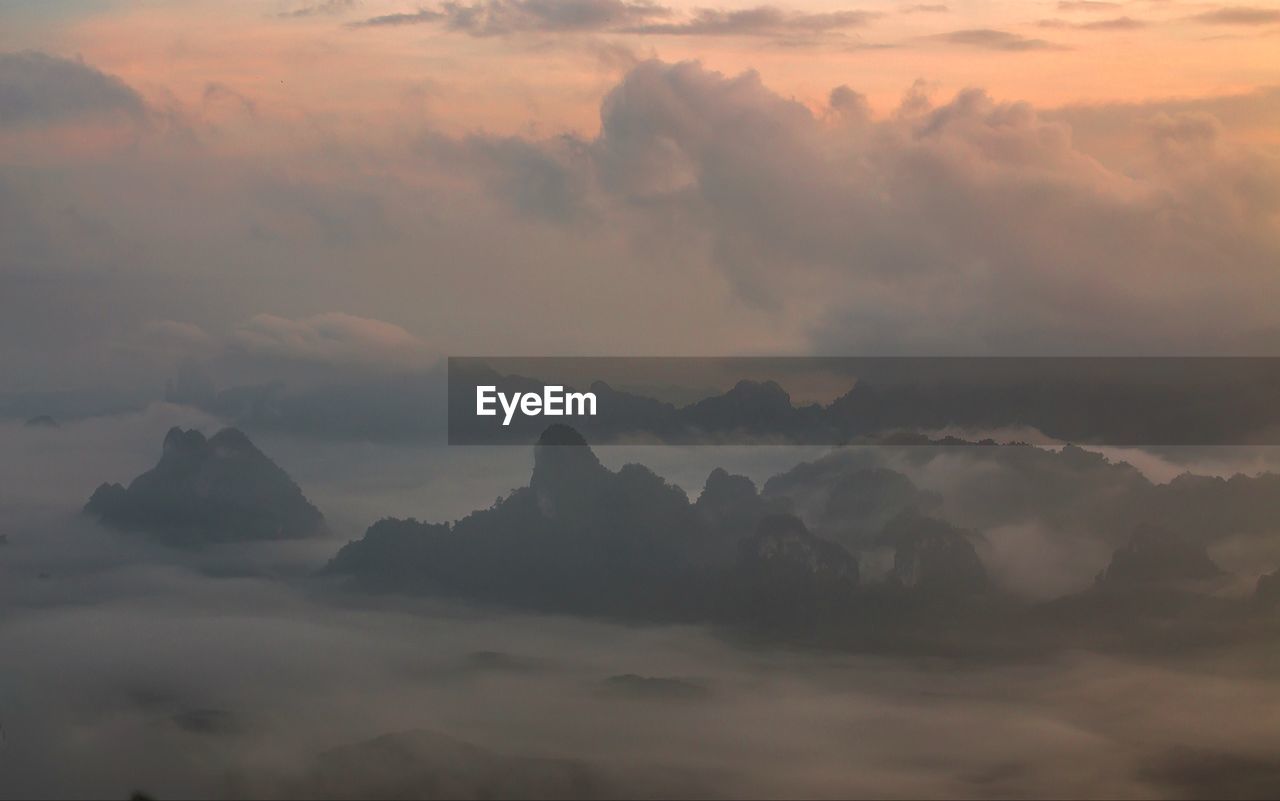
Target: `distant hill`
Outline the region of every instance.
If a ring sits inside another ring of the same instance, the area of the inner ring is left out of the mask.
[[[305,497],[296,483],[237,429],[227,427],[208,439],[199,431],[173,428],[166,435],[158,464],[136,478],[127,487],[114,483],[103,483],[93,494],[83,510],[111,528],[141,532],[169,544],[186,546],[220,542],[292,539],[315,535],[323,529],[323,516]]]

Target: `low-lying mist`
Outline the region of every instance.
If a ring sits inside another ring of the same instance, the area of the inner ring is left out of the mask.
[[[1150,656],[1075,650],[998,657],[859,653],[757,640],[714,625],[639,625],[389,594],[357,594],[316,572],[340,546],[385,513],[449,521],[527,481],[531,456],[516,449],[416,449],[264,438],[259,443],[301,484],[329,521],[330,532],[313,540],[175,549],[101,527],[78,512],[98,481],[126,481],[154,462],[156,445],[169,425],[213,425],[176,407],[154,407],[143,415],[87,421],[45,431],[2,426],[0,593],[0,797],[124,797],[135,791],[158,797],[1110,797],[1265,796],[1280,785],[1280,732],[1270,711],[1280,707],[1276,643],[1252,640]],[[981,555],[993,577],[1031,598],[1072,592],[1105,565],[1111,550],[1092,540],[1064,540],[1053,521],[985,531]],[[606,465],[644,461],[695,496],[708,470],[723,464],[759,482],[815,454],[798,449],[639,449],[601,449]],[[974,466],[879,453],[932,492],[975,483]]]

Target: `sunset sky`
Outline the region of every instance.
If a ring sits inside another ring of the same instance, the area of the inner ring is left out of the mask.
[[[0,0],[0,798],[1276,798],[1280,780],[1280,220],[1280,0]],[[473,412],[500,390],[503,417]]]
[[[1280,4],[1221,5],[1170,0],[1033,2],[694,4],[615,0],[502,0],[413,4],[376,1],[9,2],[0,11],[0,358],[9,394],[146,383],[155,387],[183,361],[295,363],[334,369],[405,369],[451,353],[1040,353],[1274,353],[1280,344]]]

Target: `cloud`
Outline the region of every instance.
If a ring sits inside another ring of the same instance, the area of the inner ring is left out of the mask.
[[[1191,19],[1202,24],[1253,26],[1280,23],[1280,10],[1271,8],[1240,6],[1228,6],[1194,15]]]
[[[343,13],[359,6],[361,0],[324,0],[278,13],[277,16],[281,18],[289,18],[293,19],[335,15]]]
[[[220,344],[199,326],[192,323],[170,320],[148,320],[140,326],[135,339],[139,351],[168,363],[174,363],[185,359],[210,356],[219,350]]]
[[[541,142],[534,142],[519,136],[500,137],[476,134],[459,139],[433,135],[423,136],[417,150],[444,169],[465,169],[470,178],[485,185],[507,205],[535,218],[551,221],[572,222],[593,219],[587,197],[589,164],[581,138],[568,134]]]
[[[564,2],[549,0],[490,0],[475,4],[447,3],[442,6],[448,16],[447,27],[477,36],[501,35],[529,31],[585,31],[606,30],[668,16],[672,13],[669,8],[650,2],[627,2],[623,0],[568,0]]]
[[[1076,11],[1092,12],[1093,11],[1106,11],[1120,8],[1122,4],[1117,2],[1108,2],[1105,0],[1060,0],[1057,5],[1058,10],[1071,12]]]
[[[1173,102],[1041,108],[975,91],[934,99],[915,91],[898,109],[873,113],[854,85],[808,105],[774,90],[756,74],[722,75],[697,63],[641,62],[606,87],[598,133],[455,134],[415,126],[398,144],[343,129],[282,123],[263,99],[256,119],[237,113],[234,121],[260,132],[230,148],[152,138],[89,163],[57,161],[58,149],[47,145],[47,165],[0,173],[0,309],[0,355],[15,393],[37,393],[9,408],[38,415],[44,389],[161,394],[175,353],[144,363],[132,334],[143,320],[165,319],[197,324],[215,339],[264,310],[288,319],[333,309],[398,323],[424,320],[420,334],[442,352],[577,352],[588,328],[617,352],[679,353],[695,340],[716,351],[864,353],[1266,353],[1279,343],[1276,264],[1277,159],[1260,146],[1278,122],[1274,91]],[[237,364],[255,362],[254,376],[218,372],[220,388],[270,381],[264,355],[290,340],[273,327],[250,326]],[[307,333],[310,372],[320,375],[337,358],[356,371],[359,349]],[[385,371],[419,358],[366,354]],[[255,142],[288,142],[287,149],[255,149]]]
[[[807,13],[790,11],[772,6],[758,6],[752,8],[730,11],[711,9],[696,9],[690,19],[671,23],[654,23],[632,28],[629,32],[646,34],[704,36],[771,36],[812,35],[865,26],[880,14],[863,11],[839,11],[820,13]]]
[[[138,93],[114,76],[108,75],[80,61],[71,60],[33,51],[17,53],[0,53],[0,127],[67,122],[93,118],[117,117],[140,121],[148,113],[146,104]]]
[[[23,691],[5,697],[7,787],[16,795],[100,796],[121,788],[178,796],[245,798],[338,797],[478,797],[498,787],[529,794],[636,797],[1046,795],[1098,796],[1179,794],[1228,795],[1267,785],[1275,770],[1241,770],[1275,747],[1276,735],[1257,711],[1278,703],[1274,681],[1215,673],[1175,660],[1106,658],[1093,654],[1010,663],[990,659],[945,672],[919,658],[871,658],[799,649],[735,648],[701,629],[624,626],[385,598],[359,607],[266,578],[214,577],[181,563],[133,564],[67,565],[67,547],[50,580],[6,574],[5,591],[18,597],[0,632],[0,663]],[[711,692],[697,702],[643,701],[599,691],[611,675],[694,677]],[[534,670],[495,670],[482,655],[494,652]],[[1176,771],[1188,747],[1220,755]],[[565,760],[573,760],[572,782],[564,781]]]
[[[948,6],[944,4],[916,4],[907,6],[901,9],[903,14],[926,13],[946,13],[950,10]]]
[[[206,332],[197,325],[170,320],[154,320],[146,322],[142,327],[142,332],[147,336],[172,342],[184,342],[193,346],[206,347],[213,341]]]
[[[231,335],[230,342],[233,347],[258,357],[340,365],[353,365],[422,366],[433,359],[431,349],[424,341],[393,324],[338,312],[332,312],[294,319],[261,313],[239,326]]]
[[[444,2],[436,9],[421,9],[417,12],[381,16],[353,24],[357,27],[400,25],[439,22],[448,29],[479,37],[498,36],[530,32],[603,31],[669,16],[672,10],[654,3],[618,0],[485,0],[476,3]]]
[[[1148,26],[1146,22],[1126,16],[1081,23],[1074,23],[1063,20],[1043,20],[1038,23],[1039,27],[1050,28],[1100,31],[1117,30],[1135,30],[1144,28]]]
[[[956,348],[957,335],[980,353],[994,344],[989,332],[1002,329],[1028,349],[1053,349],[1058,334],[1071,329],[1084,337],[1084,324],[1112,330],[1117,342],[1137,336],[1150,347],[1218,348],[1187,328],[1188,321],[1208,308],[1251,308],[1255,325],[1271,316],[1237,289],[1273,285],[1267,265],[1277,258],[1269,221],[1280,205],[1275,181],[1280,164],[1265,152],[1241,146],[1203,117],[1162,116],[1157,106],[1136,106],[1090,116],[1074,111],[1077,129],[1024,103],[1001,103],[974,89],[935,107],[916,99],[890,118],[822,116],[767,89],[753,72],[729,78],[694,65],[649,62],[634,69],[603,101],[601,133],[586,144],[579,184],[583,203],[640,227],[664,218],[663,237],[676,242],[693,235],[675,221],[688,219],[745,300],[766,305],[800,302],[811,279],[834,315],[819,323],[818,346],[848,353],[847,348]],[[1213,101],[1208,107],[1241,121],[1270,102],[1263,97]],[[1228,283],[1210,279],[1205,263],[1216,264],[1240,277]],[[1101,132],[1146,131],[1137,146]],[[969,305],[997,311],[980,319],[958,310]],[[1077,137],[1090,143],[1088,151],[1072,144]]]
[[[983,659],[964,659],[962,649],[976,644],[931,615],[913,619],[946,637],[946,662],[964,670],[940,670],[917,649],[905,656],[864,654],[878,642],[851,638],[852,653],[733,642],[701,627],[620,626],[597,620],[537,616],[385,596],[360,600],[305,575],[342,543],[340,537],[285,552],[249,545],[197,554],[171,553],[64,514],[106,469],[126,472],[148,465],[174,407],[164,407],[157,419],[105,418],[47,431],[0,425],[6,543],[0,551],[0,667],[22,691],[2,693],[6,788],[16,796],[101,796],[136,790],[157,795],[242,798],[480,796],[509,779],[528,791],[662,797],[820,796],[1263,795],[1275,783],[1278,734],[1263,710],[1280,704],[1280,688],[1272,675],[1206,671],[1206,663],[1265,664],[1267,637],[1226,644],[1234,626],[1209,616],[1205,638],[1191,650],[1164,624],[1143,629],[1161,648],[1137,657],[1085,651],[1026,659],[1044,632],[1013,636],[1005,616],[992,616]],[[335,495],[377,506],[384,492],[399,492],[418,514],[443,514],[415,482],[425,449],[328,447],[293,440],[289,470],[328,470]],[[1066,571],[1098,569],[1049,530],[1020,528],[993,538],[1000,565],[1038,595]],[[442,464],[439,480],[488,499],[507,487],[494,449],[467,465],[457,448],[432,452]],[[963,454],[913,451],[901,458],[942,465],[975,489],[972,505],[998,511],[981,493],[992,485],[981,448]],[[654,677],[629,683],[665,696],[651,701],[608,690],[619,676]],[[1069,475],[1052,468],[1040,476],[1052,496]],[[49,505],[38,514],[14,508],[36,496]],[[1127,647],[1123,623],[1112,616],[1106,626]],[[1062,512],[1076,520],[1082,505],[1068,501]],[[574,761],[573,782],[563,783],[565,759]],[[426,728],[442,735],[398,734]]]
[[[224,84],[216,82],[211,82],[206,84],[202,97],[202,101],[205,106],[216,106],[220,104],[228,104],[248,115],[253,116],[257,114],[257,104],[252,98],[245,95]]]
[[[1030,38],[1010,32],[992,29],[967,29],[937,35],[931,38],[953,44],[962,45],[991,50],[1018,52],[1040,50],[1062,49],[1061,47],[1041,39]]]
[[[1280,88],[1263,88],[1250,92],[1174,100],[1153,101],[1142,103],[1116,103],[1076,105],[1045,111],[1045,115],[1069,123],[1077,148],[1105,159],[1111,146],[1105,143],[1123,141],[1136,121],[1151,120],[1167,114],[1176,117],[1187,115],[1211,117],[1220,123],[1222,139],[1228,139],[1237,136],[1249,139],[1259,138],[1280,124]],[[1150,139],[1138,139],[1131,147],[1135,148],[1151,144]]]
[[[579,32],[583,31],[682,36],[809,36],[864,26],[880,14],[873,12],[848,10],[817,13],[798,12],[767,5],[729,11],[707,8],[694,9],[688,17],[679,17],[673,8],[644,0],[571,0],[564,2],[549,0],[487,0],[478,3],[445,2],[435,8],[423,8],[416,12],[385,15],[354,23],[350,27],[394,26],[424,23],[439,23],[447,29],[478,37],[501,36],[523,33]]]
[[[428,9],[421,9],[415,12],[408,12],[380,15],[359,21],[348,23],[348,27],[355,28],[386,27],[395,27],[433,22],[446,17],[443,13]]]

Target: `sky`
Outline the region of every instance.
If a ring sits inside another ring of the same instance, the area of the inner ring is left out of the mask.
[[[256,374],[363,374],[422,369],[448,354],[1275,354],[1280,335],[1280,3],[1228,5],[1171,0],[911,3],[669,4],[644,0],[493,0],[489,2],[6,2],[0,18],[0,397],[82,393],[104,408],[123,396],[159,392],[181,363],[215,364],[228,384]]]
[[[385,796],[384,760],[463,781],[451,795],[491,795],[494,774],[532,783],[566,775],[529,758],[573,758],[622,796],[650,788],[670,795],[1087,796],[1269,794],[1280,773],[1275,725],[1274,625],[1249,598],[1280,562],[1268,505],[1224,504],[1246,520],[1205,526],[1212,557],[1226,572],[1177,631],[1095,652],[959,662],[737,646],[719,632],[695,626],[640,626],[342,591],[313,574],[383,516],[455,521],[530,483],[531,449],[443,447],[442,359],[449,356],[666,355],[1280,355],[1280,2],[1155,0],[810,0],[765,6],[757,0],[0,0],[0,673],[0,795]],[[1028,603],[1089,591],[1109,564],[1146,481],[1262,495],[1274,478],[1189,479],[1276,470],[1276,449],[1109,450],[1114,467],[1076,448],[1002,463],[977,449],[871,449],[842,463],[858,481],[889,467],[939,500],[938,515],[968,530],[998,592]],[[96,524],[80,510],[102,482],[127,482],[155,465],[172,426],[214,430],[240,424],[326,515],[328,531],[313,540],[230,543],[189,551]],[[747,474],[757,485],[817,455],[804,448],[601,448],[620,485],[668,488],[629,463],[640,461],[695,499],[716,466]],[[641,675],[702,689],[690,701],[626,695]],[[884,579],[886,548],[860,551],[865,576]]]

